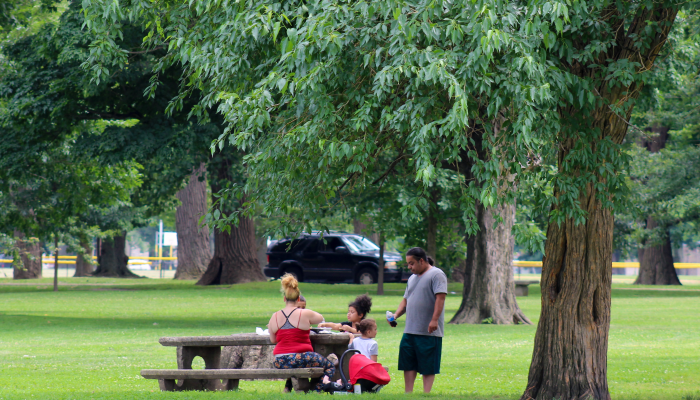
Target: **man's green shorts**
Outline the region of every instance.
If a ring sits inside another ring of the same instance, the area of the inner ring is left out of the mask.
[[[404,333],[400,345],[399,354],[398,369],[405,371],[416,371],[422,375],[432,375],[440,373],[441,354],[442,344],[442,337],[431,336],[410,334]]]

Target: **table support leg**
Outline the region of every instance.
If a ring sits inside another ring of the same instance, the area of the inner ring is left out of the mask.
[[[312,387],[308,378],[291,378],[293,388],[295,392],[306,392],[310,391]]]
[[[223,390],[233,391],[234,390],[238,390],[239,384],[239,380],[237,379],[229,379],[224,389]]]
[[[175,391],[176,386],[175,381],[174,379],[159,379],[159,384],[161,391]]]
[[[221,351],[221,347],[187,347],[177,346],[177,360],[179,369],[192,369],[192,362],[195,357],[199,356],[205,361],[205,369],[220,369]]]

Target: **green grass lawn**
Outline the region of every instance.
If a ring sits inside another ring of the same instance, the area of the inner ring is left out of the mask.
[[[238,285],[231,287],[195,287],[193,283],[150,279],[126,280],[87,278],[61,278],[62,289],[56,294],[45,284],[52,280],[45,278],[26,285],[8,285],[12,280],[0,278],[0,399],[32,398],[43,399],[141,399],[145,398],[200,399],[242,398],[249,399],[280,399],[283,382],[273,381],[241,382],[241,391],[228,393],[160,393],[157,382],[139,377],[139,369],[175,368],[175,349],[158,345],[160,336],[219,335],[254,331],[255,327],[265,325],[271,313],[282,306],[278,282]],[[615,283],[608,360],[609,384],[613,399],[675,399],[700,400],[700,287],[691,285],[669,290]],[[517,399],[525,387],[536,326],[448,325],[444,341],[442,374],[438,377],[432,398]],[[309,307],[324,314],[327,321],[343,321],[347,303],[358,294],[376,291],[374,286],[301,284]],[[377,398],[404,398],[402,376],[396,369],[398,345],[402,331],[381,324],[377,339],[380,347],[379,361],[391,368],[392,382]],[[395,310],[403,292],[403,284],[388,284],[386,296],[374,296],[373,317],[381,319],[385,310]],[[539,315],[539,287],[531,286],[530,297],[518,298],[520,306],[536,325]],[[460,285],[451,284],[446,306],[447,319],[455,313],[460,303]]]

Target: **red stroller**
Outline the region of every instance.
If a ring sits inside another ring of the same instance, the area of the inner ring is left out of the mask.
[[[339,361],[339,370],[342,381],[341,385],[331,383],[326,385],[325,391],[332,393],[342,392],[367,393],[377,393],[381,388],[389,383],[391,379],[388,373],[382,365],[369,359],[360,353],[358,350],[351,349],[344,352]],[[353,353],[357,353],[350,356],[348,365],[350,378],[349,381],[343,369],[345,357]]]

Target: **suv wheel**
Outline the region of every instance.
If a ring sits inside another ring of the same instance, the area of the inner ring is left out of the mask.
[[[356,283],[362,284],[364,285],[373,284],[377,282],[377,272],[372,269],[368,268],[364,268],[358,272],[355,279]]]
[[[285,274],[290,274],[294,276],[297,280],[299,282],[303,282],[303,275],[301,271],[298,267],[289,267],[285,268],[281,276]]]

